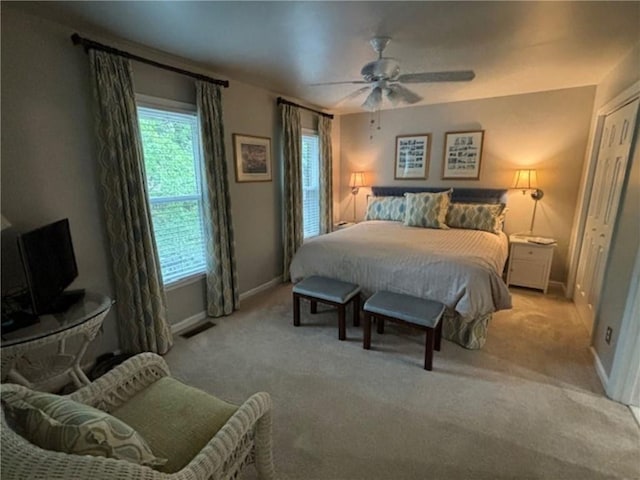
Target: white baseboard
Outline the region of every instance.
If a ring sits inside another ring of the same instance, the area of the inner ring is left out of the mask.
[[[278,276],[267,282],[239,295],[239,298],[241,301],[246,299],[261,292],[269,289],[274,287],[282,282],[282,276]]]
[[[594,358],[594,360],[596,371],[606,392],[608,391],[608,387],[609,381],[608,376],[595,349],[592,347],[589,348]]]
[[[207,318],[206,310],[179,321],[175,323],[171,324],[171,330],[173,334],[177,334],[190,328],[196,325]],[[263,291],[267,290],[274,287],[282,282],[282,277],[278,276],[267,282],[239,295],[240,301],[244,300]]]
[[[564,296],[567,297],[567,291],[566,286],[563,282],[551,280],[549,281],[549,285],[552,285],[556,287],[560,287],[562,290]]]
[[[635,406],[633,405],[629,405],[629,407],[634,418],[639,427],[640,427],[640,407]]]

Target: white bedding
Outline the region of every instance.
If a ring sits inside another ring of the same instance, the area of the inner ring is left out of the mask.
[[[325,276],[359,284],[367,296],[378,290],[387,290],[440,301],[466,318],[473,318],[511,307],[511,297],[501,276],[508,253],[508,241],[505,233],[495,234],[481,231],[457,229],[444,230],[408,227],[399,222],[387,221],[366,221],[338,231],[306,240],[294,257],[290,268],[292,281],[296,282],[308,276],[317,275]]]

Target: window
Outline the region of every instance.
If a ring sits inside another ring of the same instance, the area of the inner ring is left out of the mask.
[[[302,186],[303,208],[303,234],[304,238],[320,235],[320,173],[319,150],[319,142],[318,135],[313,132],[304,132],[302,136]]]
[[[195,113],[180,113],[168,110],[138,106],[138,112],[143,148],[147,187],[155,236],[164,284],[167,285],[206,270],[205,253],[205,238],[203,224],[203,206],[201,172],[201,153],[198,121]]]

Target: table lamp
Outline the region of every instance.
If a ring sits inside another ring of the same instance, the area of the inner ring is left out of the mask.
[[[528,191],[530,191],[531,198],[535,201],[529,232],[530,235],[533,231],[537,206],[538,201],[542,199],[544,195],[544,192],[538,188],[537,173],[535,169],[522,169],[516,171],[513,188],[522,190],[523,196]]]
[[[354,211],[353,217],[355,223],[356,219],[356,201],[358,192],[360,187],[366,186],[366,181],[364,172],[352,172],[350,177],[349,186],[351,188],[351,192],[354,197],[353,199]]]

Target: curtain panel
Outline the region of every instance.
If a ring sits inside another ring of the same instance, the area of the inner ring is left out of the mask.
[[[231,215],[231,207],[225,151],[221,93],[221,87],[210,83],[198,81],[196,85],[197,106],[203,147],[203,178],[206,184],[204,198],[207,264],[207,312],[209,316],[216,317],[231,314],[237,307],[239,303],[238,284],[235,251],[234,233]]]
[[[290,277],[289,267],[292,259],[298,248],[302,245],[303,237],[302,194],[302,180],[301,176],[302,160],[301,152],[302,132],[300,113],[300,108],[285,104],[280,104],[281,125],[282,133],[282,158],[284,169],[284,247],[283,270],[283,281],[289,281]]]
[[[332,187],[333,175],[332,164],[333,160],[332,155],[332,140],[331,135],[332,119],[324,116],[320,116],[318,122],[318,128],[320,148],[320,210],[320,233],[331,233],[333,222],[333,191]]]
[[[126,352],[133,353],[149,351],[164,354],[171,348],[173,341],[166,313],[166,303],[162,286],[161,273],[153,231],[145,179],[143,158],[130,61],[108,53],[91,50],[90,55],[90,65],[95,96],[105,222],[109,239],[115,287],[120,347]]]

